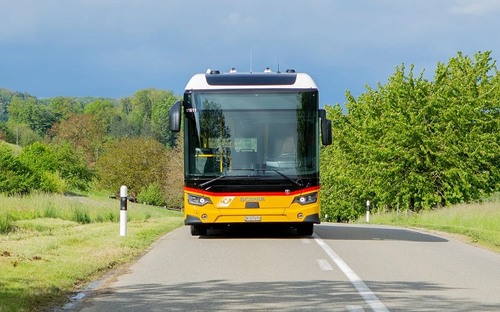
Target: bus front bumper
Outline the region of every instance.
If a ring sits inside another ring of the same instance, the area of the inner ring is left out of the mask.
[[[185,219],[184,221],[185,225],[208,224],[226,224],[249,223],[311,223],[320,224],[320,217],[318,213],[313,213],[305,216],[302,213],[302,218],[291,218],[285,215],[263,215],[265,216],[257,215],[219,216],[216,220],[210,220],[208,216],[200,215],[202,216],[196,216],[188,214],[185,215]],[[204,218],[206,220],[201,220]]]

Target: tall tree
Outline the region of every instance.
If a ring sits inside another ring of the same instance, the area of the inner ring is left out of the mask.
[[[169,111],[177,99],[172,92],[168,91],[158,91],[156,98],[153,102],[151,114],[151,128],[155,139],[165,145],[173,146],[175,139],[172,133],[169,128]]]
[[[51,133],[54,142],[58,143],[67,142],[71,143],[75,150],[80,150],[86,157],[88,163],[93,164],[98,159],[105,136],[104,125],[96,121],[95,116],[88,114],[83,114],[81,115],[73,115],[68,119],[56,125],[51,129]]]
[[[500,89],[498,72],[489,52],[476,54],[473,59],[464,56],[460,53],[446,64],[438,64],[433,83],[423,79],[423,73],[415,77],[412,65],[407,73],[404,66],[398,67],[385,85],[379,84],[376,90],[370,88],[356,99],[348,93],[347,114],[342,114],[340,107],[326,109],[334,123],[335,143],[322,151],[323,163],[322,178],[329,191],[322,199],[336,209],[328,211],[333,219],[344,220],[362,212],[365,200],[370,199],[378,208],[390,209],[405,208],[416,210],[465,201],[476,200],[499,189],[499,110],[498,101]]]
[[[41,136],[45,135],[46,131],[50,128],[55,121],[55,117],[51,110],[45,105],[38,103],[37,99],[33,97],[29,97],[25,100],[20,97],[17,96],[13,97],[8,109],[10,122],[18,124],[26,124],[34,131]]]
[[[113,102],[110,100],[101,99],[97,99],[85,107],[84,112],[87,114],[93,115],[96,122],[104,128],[106,132],[109,131],[112,121],[114,117],[119,111],[115,108]]]
[[[435,181],[440,187],[440,194],[443,204],[474,200],[498,190],[500,178],[498,169],[500,162],[500,131],[499,127],[500,119],[500,79],[496,65],[492,60],[489,52],[475,54],[474,58],[467,57],[460,53],[446,64],[439,64],[436,72],[433,95],[430,99],[431,105],[440,112],[436,117],[439,121],[432,130],[435,135],[436,144],[435,151],[437,167]]]
[[[82,103],[77,102],[74,98],[68,97],[56,97],[50,99],[48,105],[53,114],[55,118],[55,121],[59,122],[59,121],[68,119],[71,115],[75,114],[79,114],[83,113],[83,107]]]

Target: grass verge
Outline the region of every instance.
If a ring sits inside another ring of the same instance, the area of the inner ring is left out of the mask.
[[[463,204],[427,211],[423,211],[419,213],[405,212],[376,213],[371,215],[369,223],[394,225],[408,227],[413,227],[434,230],[461,235],[467,238],[466,241],[485,247],[497,253],[500,253],[500,200],[498,195],[494,198],[481,204]],[[366,218],[360,218],[357,223],[364,223]]]
[[[26,197],[0,197],[0,286],[0,311],[45,311],[52,307],[63,304],[71,294],[87,282],[97,278],[113,267],[130,261],[142,253],[162,235],[182,225],[181,213],[155,207],[129,203],[128,208],[127,237],[119,237],[119,200],[39,194]]]

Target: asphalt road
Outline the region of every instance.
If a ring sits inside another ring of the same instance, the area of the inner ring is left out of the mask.
[[[243,232],[211,232],[212,236],[200,238],[190,236],[188,227],[181,228],[163,237],[153,249],[125,272],[70,309],[87,312],[102,311],[335,311],[500,311],[500,255],[450,239],[412,230],[368,225],[351,225],[324,224],[316,226],[314,237],[296,237],[292,231],[273,231],[253,229],[259,233],[247,234]]]

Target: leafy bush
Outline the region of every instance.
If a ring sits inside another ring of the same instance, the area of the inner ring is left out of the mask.
[[[45,144],[37,142],[24,148],[17,156],[7,144],[0,144],[0,192],[11,194],[27,194],[34,190],[52,193],[62,193],[70,189],[87,190],[94,177],[92,170],[87,167],[83,158],[74,152],[69,145],[54,146]]]
[[[49,192],[57,192],[62,193],[68,188],[87,191],[93,179],[94,175],[92,171],[87,165],[82,155],[77,154],[68,143],[57,145],[49,145],[37,142],[25,148],[19,156],[20,160],[33,171],[37,172],[42,177],[40,186],[36,189]]]
[[[49,193],[61,193],[61,194],[67,191],[67,185],[65,181],[60,176],[57,172],[53,172],[45,171],[41,173],[41,175],[38,190]]]
[[[87,164],[84,155],[76,152],[68,142],[60,145],[56,145],[54,149],[55,157],[58,168],[58,172],[63,180],[68,183],[69,188],[85,191],[88,191],[96,175],[92,169]]]
[[[166,203],[165,197],[160,185],[156,182],[149,185],[140,192],[137,197],[138,202],[157,206],[164,206]]]
[[[8,145],[4,143],[0,143],[0,192],[11,194],[22,194],[29,193],[30,189],[36,186],[40,178],[36,174],[21,162]]]

